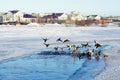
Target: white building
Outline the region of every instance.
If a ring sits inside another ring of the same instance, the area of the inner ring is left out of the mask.
[[[95,15],[91,15],[87,16],[87,19],[90,20],[100,20],[101,18],[101,16]]]
[[[85,17],[83,16],[78,12],[73,11],[72,13],[71,11],[70,17],[72,21],[76,21],[76,20],[80,21],[81,20],[85,20]]]
[[[8,12],[3,14],[2,16],[1,14],[1,18],[2,20],[0,21],[5,22],[16,22],[16,21],[20,22],[21,21],[23,17],[23,13],[21,11],[17,10],[11,10],[13,11],[8,11]]]
[[[67,20],[68,16],[68,15],[64,13],[60,16],[58,16],[58,20]]]
[[[0,22],[25,22],[30,23],[31,22],[35,22],[36,18],[37,17],[35,17],[30,14],[25,14],[22,12],[18,10],[11,10],[13,11],[8,11],[8,12],[3,14],[3,15],[0,16]]]
[[[38,19],[34,16],[30,14],[24,14],[21,22],[29,23],[34,22],[38,21],[36,20]]]

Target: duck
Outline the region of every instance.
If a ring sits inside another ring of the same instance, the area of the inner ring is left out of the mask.
[[[108,55],[104,54],[103,55],[104,59],[107,59],[108,57]]]
[[[58,51],[58,47],[54,47],[55,52],[57,52]]]
[[[70,40],[69,39],[65,39],[63,42],[63,43],[70,42]]]
[[[82,47],[86,47],[84,48],[89,47],[91,46],[88,44],[88,42],[86,44],[82,44],[81,43]]]
[[[72,46],[73,45],[69,44],[67,46],[69,51],[72,47]]]
[[[86,54],[89,60],[90,59],[91,60],[93,52],[91,51],[93,50],[88,50],[88,52]]]
[[[45,46],[48,47],[51,45],[49,44],[44,43]]]
[[[59,38],[55,41],[59,42],[62,42],[61,38]]]
[[[101,47],[101,44],[99,43],[95,40],[94,39],[95,46],[96,48]]]
[[[96,60],[100,60],[100,55],[99,54],[95,54],[97,55],[95,56]]]
[[[74,47],[74,51],[77,52],[79,48],[80,47]]]
[[[43,41],[46,42],[48,41],[48,38],[43,38]]]

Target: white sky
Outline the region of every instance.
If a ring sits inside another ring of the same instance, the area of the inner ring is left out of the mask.
[[[120,15],[120,0],[0,0],[0,12],[7,12],[7,11],[16,9],[21,10],[21,11],[30,13],[34,12],[39,13],[54,12],[63,12],[68,13],[72,11],[77,11],[83,14],[84,15],[92,14],[105,15]]]

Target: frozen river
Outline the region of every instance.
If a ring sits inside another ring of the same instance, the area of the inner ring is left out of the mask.
[[[107,74],[107,70],[110,65],[112,66],[113,62],[110,60],[114,61],[114,57],[111,56],[119,57],[118,56],[118,54],[120,50],[119,42],[120,38],[120,28],[118,27],[109,27],[105,28],[97,27],[87,27],[83,28],[79,27],[55,27],[57,26],[51,27],[34,27],[20,26],[14,27],[10,26],[12,27],[0,27],[0,71],[0,80],[95,80],[93,79],[98,80],[101,78],[104,80],[109,79],[109,77],[112,73]],[[108,54],[110,58],[106,61],[102,58],[99,62],[95,59],[90,60],[86,59],[82,59],[80,60],[77,58],[72,57],[67,55],[41,55],[37,54],[46,47],[43,44],[42,38],[47,38],[45,37],[49,38],[50,48],[54,48],[56,46],[62,46],[62,44],[60,43],[56,43],[55,40],[60,37],[63,39],[69,38],[74,44],[79,44],[88,42],[93,45],[93,40],[98,40],[101,44],[106,45],[110,45],[111,47],[108,51],[106,50],[103,52]],[[102,77],[102,74],[104,74],[108,77]],[[117,67],[113,67],[109,69],[111,70]],[[114,80],[119,80],[118,78]],[[116,61],[118,58],[115,59]],[[119,63],[118,65],[115,66],[119,66]],[[118,70],[119,72],[119,67]]]

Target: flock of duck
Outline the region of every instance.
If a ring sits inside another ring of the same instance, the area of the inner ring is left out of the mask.
[[[102,58],[107,59],[108,57],[108,55],[104,54],[102,50],[102,45],[95,40],[94,39],[94,44],[92,45],[91,46],[88,42],[83,44],[78,45],[72,44],[70,44],[70,40],[68,39],[63,40],[60,38],[59,38],[55,41],[58,42],[62,43],[66,46],[64,47],[54,47],[52,50],[54,51],[44,51],[43,54],[50,55],[70,55],[74,57],[79,57],[77,58],[82,59],[86,57],[87,58],[90,60],[93,58],[97,59],[95,60],[100,60],[100,58]],[[51,44],[49,44],[46,42],[50,39],[46,38],[43,38],[43,43],[44,41],[43,45],[44,44],[47,49]]]

